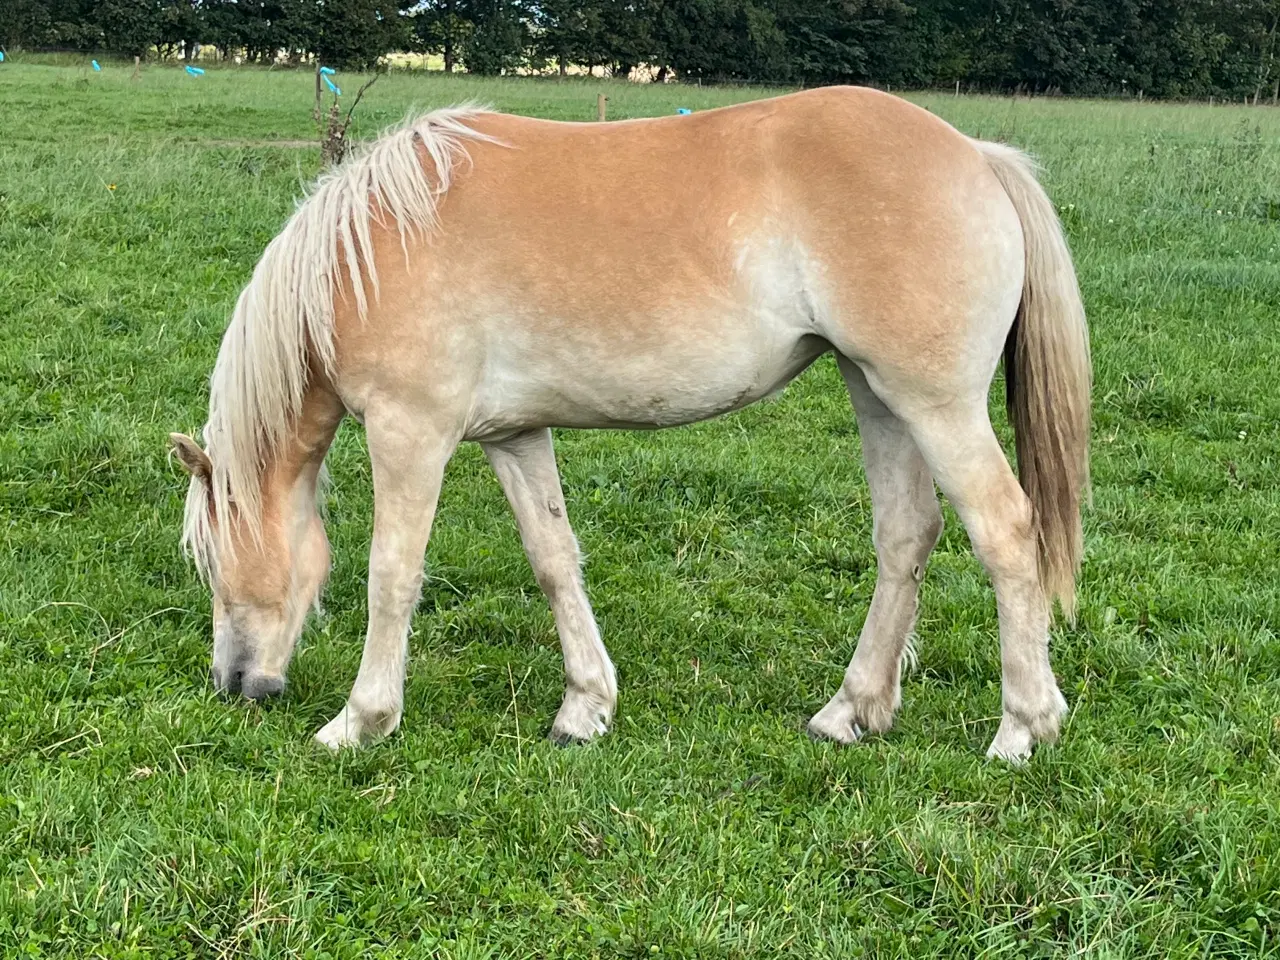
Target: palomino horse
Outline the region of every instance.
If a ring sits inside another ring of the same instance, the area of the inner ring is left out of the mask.
[[[280,691],[294,646],[329,569],[329,550],[316,498],[324,458],[340,421],[348,412],[366,426],[375,495],[367,642],[348,704],[316,737],[334,749],[391,733],[401,721],[408,632],[445,465],[461,440],[481,443],[512,505],[531,566],[555,613],[568,687],[551,732],[559,740],[585,740],[606,731],[616,704],[616,678],[584,590],[548,428],[631,428],[681,425],[737,409],[778,390],[826,351],[834,351],[858,419],[872,498],[879,581],[842,687],[809,723],[813,735],[847,743],[889,727],[900,702],[900,662],[912,628],[923,569],[943,525],[933,480],[956,508],[996,589],[1003,668],[1003,717],[989,754],[1017,759],[1056,735],[1065,706],[1047,657],[1053,597],[1070,617],[1082,544],[1079,506],[1087,483],[1090,377],[1087,331],[1072,262],[1052,206],[1021,152],[968,138],[923,109],[869,89],[827,88],[685,116],[599,124],[548,122],[465,108],[436,111],[400,127],[321,180],[266,250],[235,309],[212,375],[205,450],[185,435],[171,438],[191,477],[183,540],[213,587],[214,685],[255,699]],[[990,426],[986,397],[1003,353],[1022,480],[1020,487]]]

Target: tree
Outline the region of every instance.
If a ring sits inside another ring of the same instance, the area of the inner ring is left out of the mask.
[[[602,6],[598,35],[603,62],[608,65],[614,76],[627,77],[632,69],[640,64],[652,62],[656,47],[649,10],[642,0],[605,0]]]
[[[565,76],[569,63],[587,63],[593,56],[592,49],[598,30],[593,21],[597,19],[599,4],[577,0],[543,0],[533,8],[532,28],[533,32],[533,48],[536,57],[544,63],[551,62],[556,64],[560,75]]]
[[[145,56],[153,45],[160,41],[161,23],[159,5],[151,0],[103,0],[97,7],[97,19],[101,29],[103,42],[107,50],[129,56]]]
[[[202,0],[203,26],[202,42],[214,45],[224,59],[231,55],[232,51],[244,47],[246,42],[244,8],[234,0]]]
[[[342,69],[370,69],[385,53],[408,45],[408,31],[397,7],[377,0],[320,0],[315,21],[314,51],[324,64]]]
[[[0,0],[0,47],[14,47],[22,45],[44,45],[52,42],[53,34],[53,26],[48,5],[40,0]]]
[[[911,11],[901,0],[783,0],[772,5],[777,24],[786,41],[785,80],[803,83],[893,81],[902,70],[893,55],[898,36],[907,25]]]
[[[739,0],[654,0],[652,15],[655,54],[659,66],[668,66],[685,75],[706,79],[766,79],[753,74],[751,63],[769,59],[758,49],[749,49],[765,39],[764,23],[757,21],[755,38],[749,35],[751,18],[747,10],[750,4]]]
[[[440,53],[443,57],[445,73],[452,73],[458,62],[458,51],[467,44],[476,25],[459,10],[459,0],[427,0],[426,4],[418,8],[412,19],[413,28],[412,33],[414,48],[427,53]]]
[[[187,57],[190,58],[195,44],[201,42],[206,30],[206,26],[203,15],[203,9],[191,0],[162,0],[158,13],[158,31],[156,43],[162,57],[174,56],[180,48],[185,49]]]
[[[1215,88],[1256,96],[1278,89],[1274,85],[1280,77],[1280,68],[1277,29],[1280,25],[1280,0],[1223,0],[1213,8],[1215,25],[1225,43],[1221,54],[1214,59],[1212,74]]]
[[[143,55],[155,47],[165,56],[202,41],[261,62],[273,62],[283,50],[294,62],[315,54],[334,67],[367,68],[391,50],[411,48],[443,54],[446,71],[460,64],[475,73],[500,75],[524,66],[604,66],[619,77],[641,62],[701,79],[805,84],[852,82],[924,87],[958,82],[988,90],[1023,88],[1089,95],[1141,90],[1155,97],[1254,96],[1280,92],[1280,0],[0,0],[0,44]]]
[[[484,75],[496,75],[513,71],[523,63],[527,54],[528,33],[526,24],[522,18],[520,5],[515,0],[459,0],[459,12],[474,25],[460,49],[460,59],[469,72]]]

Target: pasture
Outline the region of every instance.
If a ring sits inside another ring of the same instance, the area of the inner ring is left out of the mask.
[[[1061,740],[1020,769],[983,760],[1000,712],[995,599],[953,513],[924,583],[917,648],[895,731],[846,749],[807,740],[803,723],[838,687],[875,583],[870,508],[852,410],[829,357],[776,398],[718,421],[662,433],[558,433],[557,449],[592,600],[620,678],[619,714],[610,735],[585,747],[559,749],[543,739],[563,690],[559,644],[500,489],[478,449],[464,446],[448,471],[411,644],[404,727],[386,743],[333,757],[310,738],[344,703],[363,643],[371,493],[360,429],[344,424],[333,452],[329,530],[336,558],[322,616],[306,629],[284,699],[261,707],[211,692],[209,597],[177,550],[185,476],[166,456],[166,435],[203,423],[207,377],[235,296],[317,166],[309,73],[212,68],[198,80],[176,68],[86,67],[0,64],[0,955],[27,957],[592,957],[1255,956],[1280,954],[1280,786],[1280,430],[1280,111],[1258,108],[912,96],[972,135],[1009,140],[1038,154],[1069,233],[1091,319],[1095,366],[1093,486],[1077,626],[1054,628],[1053,666],[1072,709]],[[611,119],[705,109],[768,91],[397,75],[378,81],[356,115],[363,137],[417,109],[475,98],[516,113],[590,121],[604,89]]]

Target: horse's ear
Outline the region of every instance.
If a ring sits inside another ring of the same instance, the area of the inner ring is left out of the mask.
[[[175,455],[184,468],[193,476],[209,483],[212,475],[212,463],[208,456],[194,439],[186,435],[178,433],[172,433],[169,438]]]

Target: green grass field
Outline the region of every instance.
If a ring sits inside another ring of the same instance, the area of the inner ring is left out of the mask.
[[[919,625],[920,666],[906,680],[898,728],[850,749],[809,742],[802,725],[837,687],[873,590],[871,516],[853,419],[833,364],[824,359],[779,398],[719,421],[665,433],[560,433],[557,444],[592,599],[621,678],[620,716],[607,739],[561,750],[543,740],[563,688],[558,642],[501,493],[477,448],[463,448],[450,467],[414,628],[405,721],[398,735],[363,752],[328,756],[310,738],[343,704],[360,656],[371,501],[361,432],[346,425],[332,453],[334,569],[324,617],[307,628],[283,700],[261,708],[211,692],[209,598],[177,550],[184,478],[166,456],[166,433],[203,423],[207,378],[233,299],[318,164],[318,150],[286,144],[313,135],[309,74],[214,68],[197,81],[171,66],[145,70],[5,63],[0,75],[0,957],[913,957],[941,956],[1248,957],[1280,954],[1280,549],[1280,373],[1280,113],[1269,109],[926,97],[916,99],[969,132],[1034,150],[1069,229],[1091,315],[1096,371],[1093,502],[1078,627],[1055,630],[1054,666],[1072,708],[1061,742],[1018,770],[982,759],[1000,712],[995,600],[953,514],[928,572]],[[706,108],[766,92],[396,75],[378,82],[358,112],[361,137],[418,109],[474,98],[536,116],[591,120],[602,89],[616,118]]]

